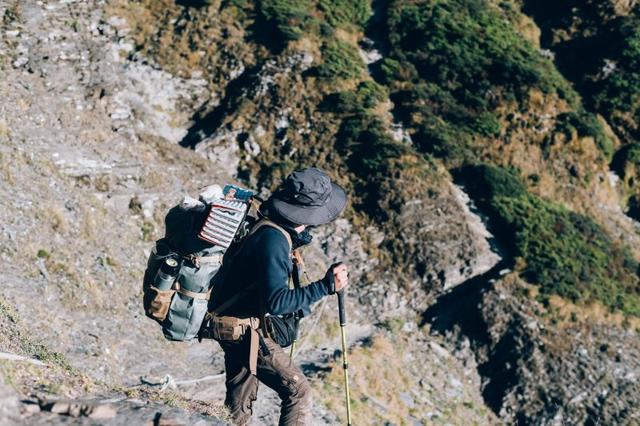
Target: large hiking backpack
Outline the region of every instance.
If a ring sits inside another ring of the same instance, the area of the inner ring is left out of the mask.
[[[223,258],[227,252],[232,253],[257,219],[257,201],[252,192],[228,184],[218,197],[213,197],[203,202],[192,200],[171,209],[165,219],[166,232],[165,237],[157,241],[149,256],[143,284],[144,296],[143,302],[146,315],[161,324],[166,339],[177,341],[187,341],[196,337],[206,315],[214,279],[221,267]]]

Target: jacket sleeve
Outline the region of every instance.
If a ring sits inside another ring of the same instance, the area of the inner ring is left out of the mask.
[[[273,315],[288,314],[302,309],[307,311],[310,305],[328,294],[328,285],[322,280],[310,284],[301,288],[290,289],[288,284],[291,265],[289,247],[288,243],[280,231],[267,227],[262,233],[260,240],[257,245],[255,255],[257,272],[262,275],[263,285],[260,286],[265,303],[267,312]]]

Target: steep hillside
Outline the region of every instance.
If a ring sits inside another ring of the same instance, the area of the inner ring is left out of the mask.
[[[585,100],[587,107],[605,117],[623,144],[615,154],[611,167],[622,179],[623,205],[631,217],[639,220],[638,208],[640,199],[640,193],[635,172],[638,162],[633,152],[637,152],[640,135],[638,124],[640,120],[640,52],[638,45],[640,38],[640,6],[634,1],[611,1],[566,2],[561,4],[554,2],[521,2],[524,12],[531,15],[541,28],[543,46],[553,52],[558,68],[572,81]]]
[[[185,410],[196,419],[219,412],[223,396],[221,351],[211,342],[182,344],[167,343],[141,310],[140,286],[148,249],[163,232],[163,214],[187,192],[194,196],[206,183],[238,181],[267,195],[284,176],[303,164],[322,167],[351,194],[345,217],[316,231],[314,244],[305,251],[314,278],[336,260],[345,260],[352,270],[348,332],[352,358],[353,402],[355,424],[532,424],[633,424],[640,421],[637,354],[640,344],[640,226],[637,221],[639,155],[638,151],[635,36],[638,7],[629,2],[548,2],[465,0],[272,0],[8,1],[0,2],[0,97],[1,255],[7,265],[0,324],[10,338],[0,340],[0,351],[38,359],[48,366],[31,365],[25,373],[14,360],[0,361],[4,378],[24,398],[94,398],[116,402],[115,424],[139,404],[149,403],[139,422]],[[334,300],[327,300],[303,324],[303,338],[296,357],[315,387],[314,417],[318,423],[335,424],[344,416]],[[261,391],[255,424],[275,424],[278,410],[276,394]],[[14,415],[28,423],[28,403],[14,406]]]
[[[212,179],[225,179],[214,165],[170,143],[177,142],[175,128],[168,127],[166,118],[180,102],[188,103],[203,90],[200,81],[177,79],[140,61],[130,61],[125,68],[120,55],[129,48],[110,39],[116,32],[117,22],[108,25],[96,4],[32,3],[14,2],[1,5],[2,24],[0,110],[2,183],[0,187],[2,235],[1,249],[5,277],[2,292],[2,352],[34,358],[45,364],[35,366],[23,361],[2,360],[3,377],[26,398],[73,398],[88,397],[120,401],[124,413],[149,400],[135,402],[137,389],[128,387],[170,363],[171,357],[185,360],[174,366],[174,374],[190,374],[185,349],[165,344],[144,320],[139,309],[140,283],[150,241],[161,234],[164,211],[186,190],[192,191]],[[176,409],[161,405],[140,411],[140,423]],[[171,391],[153,398],[163,403],[197,407],[197,403],[185,402]],[[209,364],[209,351],[194,352],[204,365]],[[53,422],[59,416],[42,414],[42,423]],[[203,406],[197,409],[209,415],[219,408]],[[183,155],[191,159],[186,162],[175,161]],[[41,420],[23,419],[26,425]]]
[[[609,164],[618,141],[605,124],[585,109],[578,94],[556,69],[512,24],[518,12],[505,4],[500,7],[477,1],[457,1],[373,4],[374,16],[368,20],[361,17],[372,7],[366,2],[324,4],[293,2],[245,2],[173,9],[171,13],[157,3],[146,6],[148,16],[129,6],[119,5],[146,37],[141,48],[170,68],[176,66],[175,56],[202,58],[190,64],[190,72],[207,73],[215,85],[225,81],[214,77],[222,73],[231,81],[196,114],[194,123],[181,144],[218,159],[226,141],[236,140],[241,151],[238,176],[254,185],[270,187],[297,165],[309,162],[336,171],[353,194],[351,215],[364,239],[372,233],[364,230],[372,226],[391,233],[408,226],[407,234],[420,234],[415,213],[409,213],[410,220],[400,219],[409,205],[447,199],[448,170],[458,175],[466,165],[482,162],[515,169],[524,180],[526,191],[595,219],[606,232],[637,242],[633,225],[614,207],[623,201],[608,176]],[[425,280],[436,280],[437,272],[426,271],[435,256],[422,253],[426,244],[411,244],[412,238],[384,241],[375,254],[387,268],[397,269],[401,281],[414,274]],[[225,44],[237,44],[241,38],[254,47],[254,53],[235,71],[226,70],[226,61],[216,61],[221,52],[199,47],[197,40],[215,36],[207,23],[219,16],[237,16],[232,25],[244,24],[245,32],[220,31]],[[382,58],[368,65],[364,42],[378,48]],[[150,15],[166,21],[155,34],[147,29]],[[263,36],[272,32],[279,43],[269,43]],[[345,10],[337,18],[326,10]],[[173,22],[183,22],[184,28],[172,28]],[[188,46],[182,40],[186,37],[193,40]],[[456,238],[453,231],[444,238]]]

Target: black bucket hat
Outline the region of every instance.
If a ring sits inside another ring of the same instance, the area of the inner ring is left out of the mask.
[[[347,199],[344,189],[332,182],[325,172],[316,168],[308,168],[303,170],[296,171],[289,175],[267,202],[270,210],[272,209],[283,218],[297,225],[319,225],[328,223],[334,220],[345,207]]]

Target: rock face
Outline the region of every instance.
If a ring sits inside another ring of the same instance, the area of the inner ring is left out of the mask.
[[[459,186],[450,185],[434,200],[424,200],[403,206],[399,219],[402,224],[400,228],[404,236],[403,240],[408,242],[419,241],[421,249],[414,259],[425,288],[435,288],[450,289],[477,275],[483,274],[493,267],[501,258],[490,248],[489,241],[493,237],[487,230],[480,217],[471,210],[472,204],[469,198]]]
[[[625,330],[596,318],[580,318],[574,316],[555,324],[540,315],[546,309],[523,296],[524,286],[514,275],[496,279],[496,275],[483,277],[463,286],[442,297],[425,313],[425,318],[431,325],[431,330],[448,336],[450,342],[478,362],[478,371],[482,377],[482,392],[486,403],[508,423],[527,424],[533,422],[546,425],[585,424],[596,421],[606,424],[633,424],[640,420],[638,411],[632,408],[640,403],[637,376],[640,371],[640,364],[634,355],[640,343],[635,332]]]
[[[161,213],[165,202],[174,202],[187,187],[198,186],[221,175],[201,162],[201,175],[192,177],[192,165],[185,167],[175,160],[179,154],[166,142],[159,142],[160,152],[142,147],[141,138],[151,141],[158,135],[174,138],[156,125],[179,103],[177,87],[190,87],[189,96],[197,96],[201,89],[177,79],[168,84],[169,76],[146,65],[149,73],[162,78],[140,81],[142,65],[133,60],[126,63],[111,51],[119,37],[94,3],[77,4],[72,7],[62,1],[46,5],[28,2],[11,5],[17,17],[4,23],[3,31],[18,31],[13,39],[3,39],[6,55],[12,55],[22,46],[28,50],[32,68],[5,68],[0,90],[3,99],[2,114],[8,128],[2,144],[3,166],[9,185],[2,185],[2,199],[15,207],[2,209],[4,239],[2,257],[9,263],[3,297],[37,328],[44,330],[43,336],[51,345],[102,380],[131,378],[148,374],[150,364],[146,357],[157,349],[156,359],[170,346],[162,344],[143,320],[137,305],[141,270],[149,244],[139,239],[142,233],[154,234],[154,198]],[[113,333],[113,318],[121,315],[133,326],[129,335]],[[134,112],[133,98],[145,106],[132,116],[119,112],[112,106],[121,102]],[[70,20],[71,7],[84,38],[66,26]],[[139,193],[142,201],[140,212],[131,206]],[[206,366],[210,354],[208,350],[201,353]],[[150,91],[149,84],[161,85]],[[131,368],[132,361],[142,369]],[[130,67],[137,68],[134,78]]]
[[[0,424],[11,424],[17,421],[20,416],[20,405],[17,393],[14,389],[4,383],[4,379],[0,378]]]
[[[153,424],[171,426],[178,426],[195,425],[199,426],[212,425],[224,425],[228,423],[215,416],[195,414],[187,410],[133,398],[120,397],[88,400],[64,400],[36,401],[26,400],[16,406],[19,415],[12,418],[10,424],[18,426],[59,424],[92,425],[98,424],[107,426],[144,425]]]

